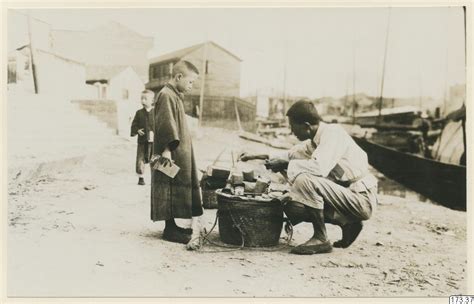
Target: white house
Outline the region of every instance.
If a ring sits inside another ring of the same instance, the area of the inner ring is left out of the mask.
[[[87,69],[86,82],[89,86],[89,92],[93,92],[88,97],[92,99],[104,99],[120,101],[120,100],[127,101],[139,101],[141,93],[144,89],[144,83],[132,67],[128,66],[88,66]]]
[[[141,93],[145,88],[143,81],[134,69],[129,66],[88,66],[87,69],[88,99],[98,100],[111,100],[115,101],[117,109],[117,124],[118,134],[126,138],[129,137],[131,123],[135,113],[141,106],[140,97],[141,99]]]

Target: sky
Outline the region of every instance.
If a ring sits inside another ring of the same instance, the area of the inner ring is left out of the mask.
[[[33,16],[51,24],[53,28],[83,30],[91,29],[108,21],[116,21],[145,36],[154,37],[154,47],[149,54],[149,58],[211,39],[244,60],[241,65],[241,97],[269,92],[315,98],[323,96],[339,97],[352,92],[362,92],[372,95],[380,96],[385,44],[388,32],[387,52],[384,79],[384,96],[408,97],[427,96],[441,99],[449,85],[465,83],[464,26],[463,11],[461,7],[419,8],[188,8],[118,9],[42,9],[30,10]]]

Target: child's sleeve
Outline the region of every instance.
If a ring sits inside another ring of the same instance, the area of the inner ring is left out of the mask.
[[[180,141],[176,119],[177,110],[176,107],[176,103],[171,96],[165,93],[160,93],[155,104],[154,115],[155,126],[154,137],[154,153],[161,154],[167,146],[171,152],[179,146]]]
[[[131,134],[130,136],[132,137],[138,134],[138,130],[140,129],[139,124],[138,113],[137,111],[132,122],[131,127]]]

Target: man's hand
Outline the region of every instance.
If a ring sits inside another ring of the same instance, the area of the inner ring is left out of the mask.
[[[140,129],[137,131],[140,136],[146,135],[145,134],[143,127],[142,129]]]
[[[253,156],[245,152],[239,155],[239,160],[245,162],[249,160],[255,159],[252,157]]]
[[[159,160],[161,156],[157,154],[153,154],[150,159],[150,164],[154,166],[155,162]]]
[[[264,154],[258,155],[260,154],[250,154],[245,152],[239,155],[239,160],[245,162],[250,160],[254,160],[258,159],[263,160],[268,159],[268,155]]]
[[[272,159],[266,161],[265,164],[266,169],[272,170],[274,172],[282,172],[288,168],[288,163],[290,163],[286,160],[280,159]]]
[[[170,166],[171,168],[172,164],[171,153],[169,150],[165,150],[161,155],[161,157],[159,159],[160,164],[166,167],[166,166]]]

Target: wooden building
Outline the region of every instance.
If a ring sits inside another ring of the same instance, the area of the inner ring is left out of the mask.
[[[201,85],[204,78],[204,95],[202,107],[202,125],[233,129],[239,128],[236,120],[240,120],[240,126],[246,131],[256,131],[256,107],[254,103],[246,101],[240,98],[240,58],[212,41],[209,41],[179,50],[151,59],[149,69],[149,81],[145,87],[158,93],[171,78],[173,65],[180,60],[185,60],[194,64],[200,71],[200,76],[194,84],[192,91],[185,96],[184,104],[186,113],[191,116],[198,117],[199,112]]]
[[[186,60],[194,64],[200,70],[202,69],[204,57],[205,59],[204,71],[200,71],[201,75],[195,84],[190,95],[200,95],[201,83],[204,75],[205,81],[204,96],[215,96],[240,97],[240,67],[241,59],[227,50],[212,41],[203,43],[179,50],[151,59],[149,69],[149,81],[145,87],[154,91],[159,91],[170,79],[173,65],[180,60]]]

